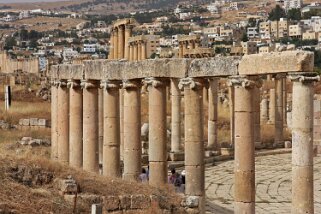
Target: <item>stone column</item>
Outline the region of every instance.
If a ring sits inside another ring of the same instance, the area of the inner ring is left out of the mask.
[[[118,59],[123,59],[124,57],[124,52],[125,46],[124,41],[125,43],[125,38],[124,25],[120,25],[118,28]]]
[[[98,130],[98,85],[93,81],[84,80],[81,84],[83,88],[83,170],[91,172],[98,172],[99,167],[98,148],[99,135]]]
[[[254,138],[255,148],[262,148],[261,135],[261,129],[260,124],[261,126],[260,119],[260,110],[261,98],[260,87],[262,86],[262,82],[260,78],[256,78],[258,79],[255,79],[256,83],[256,85],[253,89],[253,110],[254,128]]]
[[[138,57],[137,55],[138,59],[138,60],[142,60],[142,45],[140,40],[138,43]]]
[[[125,28],[125,46],[124,53],[125,51],[124,55],[125,59],[129,60],[130,53],[128,40],[132,35],[132,26],[128,25],[126,25]]]
[[[130,43],[129,48],[129,61],[133,61],[133,57],[134,59],[133,54],[133,47]]]
[[[261,104],[260,119],[261,124],[266,124],[268,121],[268,99],[264,96],[262,99]]]
[[[204,105],[208,105],[208,89],[209,88],[205,87],[203,89],[203,103]]]
[[[218,151],[217,132],[217,121],[218,115],[217,111],[218,91],[218,80],[217,78],[213,78],[209,80],[209,90],[208,113],[208,148],[215,151]]]
[[[108,58],[111,60],[114,59],[114,35],[113,37],[114,32],[112,30],[110,37],[110,43],[109,54]]]
[[[69,100],[70,106],[69,121],[69,139],[70,143],[69,152],[69,156],[70,166],[78,168],[82,168],[83,162],[83,106],[83,98],[82,91],[80,85],[80,81],[73,80],[69,80],[67,84],[69,89]]]
[[[52,81],[51,92],[51,159],[54,160],[58,160],[58,136],[57,131],[58,125],[57,127],[58,107],[58,90],[57,86],[58,86],[56,79]]]
[[[138,46],[136,42],[133,44],[133,53],[134,51],[133,56],[133,61],[137,61],[138,59]]]
[[[235,104],[234,101],[235,97],[234,92],[234,87],[230,86],[228,88],[229,102],[230,118],[230,130],[231,144],[234,148],[234,144],[235,138],[234,140],[235,132],[235,122],[234,104]]]
[[[181,120],[180,116],[181,112],[181,93],[179,88],[178,87],[179,80],[177,79],[171,79],[171,87],[170,85],[171,91],[171,102],[172,100],[171,107],[171,132],[172,130],[171,137],[171,152],[175,153],[180,151],[181,130]]]
[[[179,58],[183,58],[184,57],[183,54],[184,49],[183,46],[184,44],[181,42],[179,42]]]
[[[314,199],[313,176],[313,109],[314,81],[319,80],[319,76],[316,76],[316,73],[295,73],[290,75],[291,80],[293,81],[292,107],[292,205],[291,214],[301,214],[305,213],[310,214],[314,214]]]
[[[189,196],[199,196],[200,202],[200,209],[201,213],[205,212],[205,192],[204,185],[205,181],[204,160],[204,143],[203,138],[204,134],[203,129],[203,103],[202,96],[203,92],[204,80],[199,78],[185,78],[180,81],[179,87],[182,88],[184,87],[185,113],[185,161],[186,179],[186,183],[185,194]]]
[[[98,148],[99,154],[99,164],[102,164],[103,158],[103,143],[104,125],[104,113],[103,111],[104,107],[103,96],[104,98],[103,90],[100,88],[98,88],[98,122],[99,144],[99,150]]]
[[[270,89],[269,105],[269,124],[275,124],[275,100],[276,102],[275,97],[275,89]]]
[[[122,89],[119,89],[119,100],[120,116],[120,154],[121,160],[123,160],[124,148],[124,89],[120,88]]]
[[[235,90],[235,162],[234,175],[235,173],[234,198],[235,202],[234,207],[234,213],[240,213],[255,214],[255,158],[254,153],[255,149],[254,144],[254,122],[253,113],[254,111],[253,106],[254,88],[256,87],[256,83],[247,77],[237,76],[230,78],[230,84],[234,86]]]
[[[62,162],[63,163],[68,163],[69,161],[69,95],[66,81],[62,80],[60,80],[58,84],[57,97],[58,102],[57,113],[57,134],[58,156],[58,161]]]
[[[119,59],[118,56],[118,46],[119,48],[118,43],[118,30],[119,29],[115,28],[113,30],[113,38],[114,50],[113,48],[114,54],[113,53],[114,57],[113,59]]]
[[[141,142],[141,85],[140,81],[136,81],[132,80],[123,82],[124,94],[124,169],[123,178],[126,180],[137,180],[139,175],[141,172],[141,152],[142,154]]]
[[[147,59],[147,51],[146,46],[147,46],[146,42],[143,41],[141,45],[142,49],[141,47],[142,52],[141,55],[142,53],[141,58],[143,60]]]
[[[167,183],[167,139],[166,116],[166,80],[158,78],[150,78],[145,80],[145,82],[148,86],[149,96],[149,171],[150,169],[149,178],[149,184],[156,187],[162,186]]]
[[[274,146],[277,147],[281,147],[284,145],[283,136],[283,90],[283,83],[285,75],[279,74],[278,73],[275,77],[275,133]]]
[[[103,175],[111,177],[120,177],[120,123],[119,100],[119,93],[120,83],[116,81],[102,81],[101,86],[103,89],[104,101],[103,99],[104,115],[104,127],[103,132],[104,130],[103,159]]]
[[[287,124],[287,80],[285,77],[283,80],[283,123],[285,127]]]
[[[183,43],[183,49],[182,54],[183,52],[183,57],[181,58],[184,58],[186,53],[187,47],[187,42],[183,41],[185,42],[181,42]]]

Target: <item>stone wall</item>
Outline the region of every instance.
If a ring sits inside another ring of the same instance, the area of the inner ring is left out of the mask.
[[[38,58],[20,59],[11,59],[9,55],[5,52],[1,52],[0,55],[0,65],[1,65],[0,69],[0,73],[13,73],[17,71],[21,71],[25,73],[31,73],[35,74],[39,73],[39,62]]]

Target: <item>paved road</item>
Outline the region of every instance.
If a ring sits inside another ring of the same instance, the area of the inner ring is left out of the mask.
[[[282,154],[260,157],[256,157],[256,214],[274,214],[291,213],[291,154]],[[216,166],[208,167],[205,172],[206,178],[205,177],[206,182],[205,187],[206,189],[207,203],[206,207],[207,213],[228,214],[233,214],[233,193],[234,189],[233,180],[234,178],[233,173],[234,161],[221,162]],[[321,213],[321,156],[314,158],[314,173],[315,213]]]

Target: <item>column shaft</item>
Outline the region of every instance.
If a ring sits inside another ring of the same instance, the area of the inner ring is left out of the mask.
[[[268,121],[268,99],[265,97],[264,96],[261,102],[260,119],[261,124],[266,124]]]
[[[204,185],[205,181],[204,162],[204,144],[203,139],[204,135],[203,128],[203,100],[202,96],[203,92],[203,86],[204,82],[200,79],[187,79],[189,82],[185,85],[184,89],[185,109],[185,160],[186,180],[186,184],[185,195],[198,196],[200,197],[200,208],[201,212],[204,212],[205,200],[205,192]]]
[[[124,91],[124,169],[123,178],[126,180],[137,180],[139,175],[141,171],[141,155],[142,151],[141,146],[141,101],[140,97],[141,95],[140,91],[141,91],[139,82],[129,81],[131,82],[124,82],[123,86],[125,90]]]
[[[275,100],[276,102],[275,98],[276,100],[275,95],[275,89],[270,89],[269,105],[269,124],[275,124]]]
[[[218,115],[217,111],[218,93],[218,79],[213,78],[209,80],[209,87],[208,116],[208,148],[212,149],[212,150],[216,151],[218,150],[217,133],[217,119]]]
[[[68,89],[65,82],[61,82],[59,87],[58,88],[58,93],[57,97],[58,97],[57,118],[57,131],[58,139],[57,137],[58,153],[58,161],[62,162],[63,163],[68,163],[69,161],[69,96]]]
[[[69,117],[70,121],[69,128],[69,133],[70,147],[69,154],[70,166],[74,167],[81,168],[83,163],[83,143],[82,139],[83,135],[83,99],[82,90],[80,86],[80,83],[73,82],[69,82],[69,90],[70,112]]]
[[[142,54],[141,59],[143,60],[147,59],[147,50],[146,46],[147,46],[146,42],[143,42],[141,46]]]
[[[138,44],[138,60],[142,60],[142,45],[140,41]]]
[[[253,110],[254,128],[254,142],[256,147],[259,148],[261,147],[261,136],[260,111],[260,105],[261,101],[260,88],[258,87],[254,87],[253,92]]]
[[[119,89],[119,100],[120,116],[120,154],[121,160],[123,160],[124,152],[124,89],[120,88],[122,89]]]
[[[124,41],[125,43],[125,37],[124,26],[122,25],[118,27],[118,59],[123,59],[124,57],[124,52],[125,46]]]
[[[180,150],[181,130],[181,93],[179,87],[178,89],[178,84],[179,80],[177,79],[171,79],[171,95],[172,99],[171,108],[171,132],[172,130],[171,137],[171,152],[179,152]]]
[[[134,54],[133,52],[133,60],[136,61],[138,60],[138,46],[135,42],[133,48],[133,50]]]
[[[133,46],[131,45],[129,45],[129,61],[133,61],[134,56],[133,55]]]
[[[235,213],[242,213],[255,214],[255,162],[254,149],[255,151],[254,142],[254,121],[253,114],[254,110],[253,107],[254,87],[256,87],[253,82],[251,85],[244,87],[240,84],[235,84],[235,167],[234,171],[235,177],[235,182],[234,189],[235,193],[234,198],[235,201],[234,210]],[[241,78],[240,81],[243,82],[247,82],[247,79]]]
[[[162,81],[166,80],[153,80],[155,79],[149,81],[148,86],[149,84],[149,120],[149,165],[150,169],[149,178],[149,184],[153,186],[158,187],[167,184],[167,139],[166,116],[166,85]]]
[[[229,102],[230,118],[230,129],[231,145],[235,146],[234,145],[235,139],[234,140],[235,134],[235,116],[234,107],[235,103],[234,102],[235,96],[234,87],[228,87],[229,98]]]
[[[57,87],[54,82],[53,85],[51,87],[51,159],[54,160],[58,160],[58,142],[57,127],[58,105],[58,91]]]
[[[91,172],[98,172],[99,162],[99,157],[98,150],[99,146],[98,117],[98,89],[97,85],[93,82],[82,82],[84,88],[83,91],[83,170]]]
[[[104,111],[103,113],[104,108],[104,104],[103,100],[104,94],[103,90],[99,88],[98,91],[98,123],[99,141],[99,163],[101,164],[103,160],[103,142],[104,124]]]
[[[119,100],[119,83],[111,83],[106,82],[104,88],[104,133],[103,156],[103,175],[111,177],[120,177],[120,123]]]
[[[314,92],[313,79],[309,80],[310,79],[305,80],[305,76],[298,76],[304,80],[296,79],[295,78],[293,84],[292,105],[293,105],[292,112],[292,207],[291,214],[314,214],[314,199],[313,176],[313,98]],[[293,77],[297,77],[297,75],[293,75]]]
[[[283,77],[279,76],[275,78],[275,134],[274,145],[278,147],[282,146],[283,144]]]
[[[116,28],[114,28],[113,33],[113,38],[114,50],[113,48],[114,55],[113,53],[114,57],[113,59],[119,59],[118,56],[118,46],[119,48],[118,43],[118,29]]]
[[[132,27],[130,26],[125,26],[125,44],[124,55],[125,59],[129,60],[130,53],[128,40],[132,35]]]

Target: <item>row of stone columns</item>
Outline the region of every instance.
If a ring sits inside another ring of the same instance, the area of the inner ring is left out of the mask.
[[[109,59],[121,59],[126,58],[124,59],[129,59],[129,51],[130,53],[128,41],[129,39],[132,35],[132,25],[128,25],[122,24],[123,25],[116,26],[112,28],[110,39],[110,43]]]
[[[124,150],[123,154],[124,164],[123,178],[127,180],[137,180],[141,170],[141,91],[141,79],[121,82],[117,81],[97,81],[83,80],[55,81],[52,90],[52,157],[63,163],[68,163],[73,166],[82,167],[85,171],[97,172],[99,163],[98,94],[99,87],[103,89],[103,114],[104,118],[103,137],[103,174],[107,176],[120,176],[120,129],[119,90],[122,84],[124,97],[123,104],[124,124],[123,128],[124,140]],[[261,123],[256,119],[259,114],[259,92],[260,82],[257,77],[243,76],[230,77],[229,85],[234,92],[234,130],[233,135],[235,150],[235,213],[255,213],[255,143],[260,139],[256,132],[260,131],[254,127]],[[312,133],[313,103],[313,81],[318,80],[313,74],[292,74],[290,78],[294,81],[293,88],[293,143],[292,166],[293,173],[292,186],[292,213],[313,213],[313,137]],[[179,113],[179,89],[184,89],[185,113],[185,149],[186,195],[200,196],[200,210],[204,210],[205,200],[204,177],[204,160],[203,103],[203,89],[206,82],[204,78],[185,78],[180,80],[172,79],[172,97],[176,98],[174,112]],[[144,81],[148,86],[149,92],[149,121],[150,125],[149,144],[150,184],[154,186],[159,186],[165,184],[167,180],[166,105],[166,88],[169,80],[161,78],[149,78]],[[216,126],[216,106],[215,97],[217,93],[217,79],[210,79],[209,107],[212,115],[209,116],[210,132],[209,145],[215,147]],[[179,143],[180,137],[178,133],[174,133],[172,145],[172,150],[179,150]],[[275,86],[277,91],[284,88],[278,81]],[[180,119],[175,114],[173,122],[177,124]],[[276,98],[276,107],[284,101]],[[173,123],[173,133],[179,129]],[[279,111],[275,118],[279,118]],[[279,127],[282,122],[274,127]]]
[[[187,40],[185,41],[179,41],[179,58],[184,58],[184,56],[187,52],[188,49],[197,49],[200,45],[200,41],[198,40]]]
[[[147,45],[146,41],[137,41],[129,43],[129,58],[128,56],[129,61],[145,60],[147,57]]]

